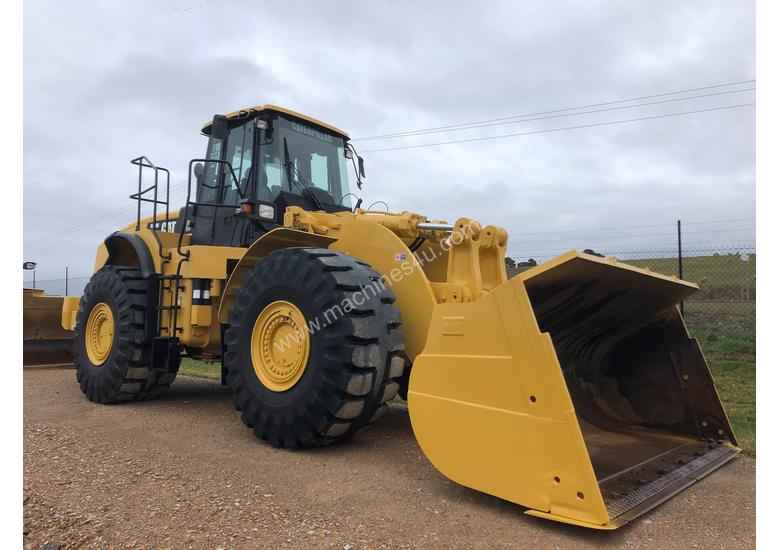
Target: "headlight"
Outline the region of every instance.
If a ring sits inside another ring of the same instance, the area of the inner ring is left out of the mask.
[[[259,204],[257,208],[257,216],[266,219],[271,219],[271,220],[275,218],[275,210],[274,206],[266,204]]]

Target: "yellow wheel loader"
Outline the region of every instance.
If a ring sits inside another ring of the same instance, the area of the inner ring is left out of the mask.
[[[613,529],[656,506],[734,457],[740,451],[698,344],[688,333],[677,305],[698,289],[694,284],[574,250],[507,280],[504,262],[508,236],[504,229],[465,218],[449,223],[406,211],[395,213],[365,210],[348,185],[348,169],[354,169],[360,188],[364,174],[363,163],[343,130],[288,109],[266,105],[214,117],[201,131],[209,139],[205,158],[190,160],[186,204],[176,212],[170,211],[170,173],[142,156],[132,161],[138,170],[136,222],[108,236],[98,249],[94,273],[81,298],[65,298],[62,315],[64,328],[74,330],[77,378],[86,397],[100,403],[146,399],[164,391],[174,380],[182,356],[221,362],[223,383],[229,385],[243,422],[260,438],[277,447],[294,448],[332,444],[356,435],[381,417],[397,394],[406,399],[415,437],[435,468],[458,483],[522,505],[528,514],[590,528]]]
[[[73,363],[73,336],[71,331],[62,326],[63,296],[47,296],[43,290],[32,288],[23,288],[23,367],[56,367],[69,368]]]

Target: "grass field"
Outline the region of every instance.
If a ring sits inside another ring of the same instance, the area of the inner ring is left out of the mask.
[[[207,363],[202,361],[194,360],[188,357],[183,357],[179,370],[179,374],[201,378],[217,380],[221,380],[221,368],[219,363]]]
[[[732,360],[750,362],[755,362],[756,346],[756,329],[755,302],[737,302],[733,303],[711,302],[691,302],[684,303],[685,320],[691,335],[697,338],[707,358],[713,360]]]
[[[699,284],[701,290],[694,300],[732,300],[755,299],[755,276],[756,254],[751,254],[743,256],[736,254],[725,255],[691,256],[683,258],[683,279]],[[667,275],[678,275],[678,258],[634,259],[618,259],[626,263],[640,267],[648,267],[653,271]]]
[[[710,361],[709,365],[720,397],[741,447],[747,455],[755,457],[756,449],[755,427],[756,423],[756,376],[755,363],[732,361]]]

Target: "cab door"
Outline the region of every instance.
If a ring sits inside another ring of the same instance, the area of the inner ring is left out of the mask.
[[[233,170],[234,177],[223,163],[207,162],[199,182],[197,203],[193,217],[192,240],[193,244],[203,244],[221,246],[246,246],[247,233],[250,229],[248,221],[236,217],[236,209],[240,203],[242,191],[248,199],[252,194],[254,186],[252,165],[255,147],[255,128],[254,119],[234,123],[225,139],[210,138],[206,159],[228,161]]]

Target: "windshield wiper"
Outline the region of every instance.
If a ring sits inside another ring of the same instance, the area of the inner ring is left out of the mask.
[[[294,166],[290,159],[286,136],[283,140],[284,149],[285,165],[287,169],[287,173],[288,183],[292,183],[294,181],[310,198],[318,209],[324,211],[325,209],[320,200],[316,196],[312,189],[313,188]],[[293,179],[291,173],[294,169],[297,179]]]

